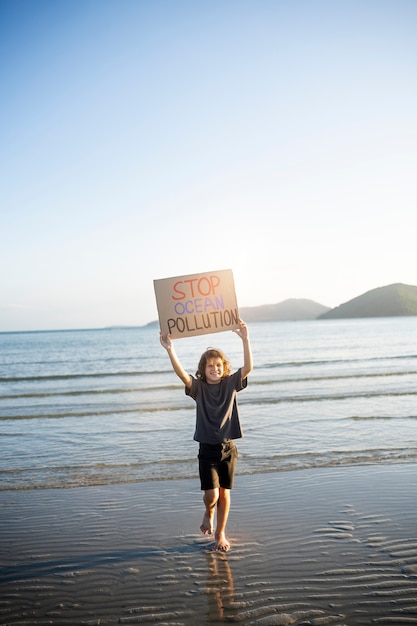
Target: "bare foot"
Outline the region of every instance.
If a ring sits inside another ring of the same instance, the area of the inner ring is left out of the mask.
[[[211,516],[208,511],[205,512],[203,518],[202,525],[201,523],[200,529],[203,534],[212,534],[213,532],[213,524],[214,510],[213,508],[213,513]]]
[[[224,532],[222,532],[218,534],[216,533],[215,537],[216,541],[214,549],[216,551],[221,551],[226,552],[230,550],[230,544],[226,538]]]

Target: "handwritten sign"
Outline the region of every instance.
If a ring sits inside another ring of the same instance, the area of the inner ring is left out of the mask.
[[[232,330],[239,327],[239,317],[232,269],[216,271],[154,280],[154,285],[161,331],[164,334],[171,334],[172,338],[186,337]]]

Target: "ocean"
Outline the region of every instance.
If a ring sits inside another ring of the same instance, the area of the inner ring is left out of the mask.
[[[184,387],[172,371],[167,354],[160,345],[158,327],[151,325],[144,327],[0,334],[0,490],[63,488],[100,484],[197,478],[197,443],[193,440],[196,404],[184,394]],[[255,366],[246,389],[237,394],[244,437],[237,442],[239,453],[237,475],[350,465],[417,462],[417,317],[261,323],[249,324]],[[224,349],[235,370],[242,364],[242,343],[233,332],[176,340],[175,349],[187,371],[194,374],[201,353],[210,345]]]

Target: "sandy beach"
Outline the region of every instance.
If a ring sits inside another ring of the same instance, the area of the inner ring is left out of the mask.
[[[30,626],[53,624],[83,625],[140,624],[190,625],[235,623],[247,625],[314,625],[417,624],[417,467],[413,465],[382,465],[306,470],[236,477],[228,528],[232,549],[227,555],[211,552],[211,541],[198,531],[203,511],[197,480],[165,481],[64,489],[0,492],[1,551],[0,576],[0,623]]]

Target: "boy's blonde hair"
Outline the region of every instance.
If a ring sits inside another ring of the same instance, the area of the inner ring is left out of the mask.
[[[225,355],[220,349],[212,348],[208,348],[202,355],[200,359],[196,373],[196,378],[198,378],[205,382],[206,382],[205,370],[206,366],[208,360],[220,358],[223,362],[224,372],[223,377],[227,376],[231,374],[231,366],[229,361]]]

